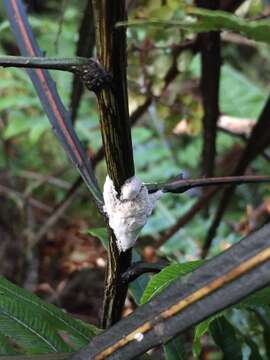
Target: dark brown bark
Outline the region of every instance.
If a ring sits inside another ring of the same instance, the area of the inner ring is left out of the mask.
[[[202,98],[204,112],[203,119],[203,138],[202,161],[202,172],[203,176],[210,177],[214,176],[216,149],[217,123],[220,114],[219,105],[219,94],[220,72],[221,61],[220,42],[220,33],[218,32],[199,33],[198,39],[201,55],[201,62],[202,66],[201,71],[201,83],[200,83]],[[219,9],[219,1],[205,0],[198,0],[197,5],[204,8],[214,10]]]
[[[102,137],[104,150],[108,173],[114,184],[118,192],[126,180],[134,175],[134,167],[130,125],[128,105],[126,70],[127,61],[126,56],[126,31],[124,28],[116,30],[114,25],[119,21],[125,21],[127,17],[125,5],[125,0],[93,0],[93,7],[95,16],[97,47],[98,57],[105,70],[112,75],[112,82],[111,86],[100,91],[97,95]],[[127,291],[127,285],[121,284],[121,274],[127,270],[131,262],[131,249],[121,254],[116,245],[116,239],[111,229],[108,229],[110,237],[108,252],[108,263],[106,280],[102,326],[107,328],[120,319]]]

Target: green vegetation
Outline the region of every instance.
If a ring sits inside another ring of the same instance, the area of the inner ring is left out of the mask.
[[[243,184],[227,196],[232,200],[225,204],[219,195],[208,198],[192,214],[192,210],[208,192],[208,188],[194,188],[182,194],[168,193],[161,198],[143,230],[133,250],[133,262],[156,263],[164,269],[148,270],[130,282],[121,280],[121,254],[112,249],[114,242],[100,211],[96,208],[87,188],[79,182],[76,168],[72,166],[53,131],[26,72],[19,68],[0,69],[0,240],[3,244],[3,268],[0,280],[0,356],[17,355],[36,355],[50,353],[75,353],[101,331],[89,322],[97,324],[101,311],[87,310],[88,303],[79,304],[83,310],[76,313],[87,320],[82,321],[60,309],[67,307],[73,300],[62,301],[61,292],[69,282],[69,277],[83,273],[85,268],[104,274],[104,264],[107,258],[103,247],[116,256],[116,280],[111,287],[118,290],[128,286],[131,303],[125,309],[129,311],[155,300],[165,289],[172,288],[177,281],[186,283],[197,269],[269,221],[269,184]],[[270,135],[267,125],[269,96],[270,52],[269,10],[258,0],[246,1],[237,9],[224,6],[223,1],[217,1],[216,10],[208,0],[201,8],[187,1],[165,0],[127,1],[129,20],[117,22],[116,31],[127,31],[127,81],[135,173],[145,183],[161,183],[176,178],[192,178],[240,175],[268,175]],[[147,357],[154,359],[158,356],[170,360],[197,358],[206,359],[270,359],[270,288],[266,287],[221,311],[213,314],[180,335],[175,331],[176,338],[167,337],[165,344]],[[29,1],[29,20],[40,48],[50,57],[88,56],[78,53],[80,40],[87,41],[80,29],[86,13],[89,17],[87,31],[93,38],[93,16],[86,12],[88,1],[51,1],[43,5],[36,1]],[[104,141],[105,112],[98,92],[99,107],[94,93],[84,89],[78,100],[73,126],[87,154],[92,160],[98,183],[101,189],[108,171],[108,158],[115,156],[115,149],[105,147],[105,157],[99,153]],[[72,97],[79,93],[74,84],[74,75],[67,72],[49,71],[66,108],[70,107]],[[0,9],[0,55],[19,55],[2,3]],[[102,325],[119,321],[125,297],[119,300],[116,293],[117,315],[108,314]],[[132,158],[128,164],[120,164],[116,176],[120,184],[127,173],[132,173]],[[62,239],[65,227],[75,227],[74,243]],[[125,104],[112,86],[103,91],[112,91],[113,103]],[[91,293],[91,283],[82,283],[81,287],[87,290],[87,296],[95,298],[95,290]],[[212,225],[220,209],[222,214],[217,227]],[[123,158],[131,149],[126,148],[119,151]],[[207,122],[207,116],[214,124],[214,131]],[[116,126],[109,124],[121,139]],[[90,243],[94,256],[89,260]],[[102,301],[99,297],[97,307],[102,308]],[[31,292],[43,295],[44,301]],[[227,197],[220,187],[217,191]],[[263,124],[255,131],[258,122]]]

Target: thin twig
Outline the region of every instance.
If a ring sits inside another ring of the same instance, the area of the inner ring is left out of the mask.
[[[44,184],[45,183],[67,190],[70,188],[70,183],[60,178],[50,175],[45,175],[33,172],[34,171],[29,171],[23,170],[15,174],[16,176],[27,179],[34,180],[38,183],[34,185],[34,189],[35,188]]]
[[[246,143],[248,142],[248,138],[244,133],[242,134],[237,133],[227,129],[220,126],[219,125],[218,130],[229,135],[240,139]],[[266,151],[263,151],[261,155],[269,162],[270,162],[270,155],[268,155]]]
[[[49,217],[36,234],[33,235],[33,240],[32,245],[34,246],[38,244],[38,243],[42,238],[48,231],[63,215],[67,209],[70,205],[77,194],[78,188],[77,189],[77,190],[71,193],[73,194],[64,202],[62,202],[58,207],[54,209],[53,214]]]
[[[182,193],[187,191],[195,187],[205,187],[221,185],[233,185],[231,184],[237,185],[251,183],[266,183],[270,182],[270,176],[232,176],[230,177],[203,178],[195,179],[181,179],[167,183],[159,184],[147,184],[148,191],[151,193],[161,190],[166,193]]]
[[[13,56],[0,56],[0,66],[5,67],[29,68],[49,69],[54,70],[67,71],[74,72],[74,67],[78,66],[87,65],[89,60],[86,58],[81,57],[67,58],[57,58],[35,57]]]
[[[143,274],[148,273],[157,273],[161,271],[164,267],[168,265],[168,262],[166,261],[155,263],[146,263],[141,261],[139,262],[133,263],[122,275],[122,282],[125,283],[129,283],[133,281]]]
[[[46,205],[39,201],[31,197],[27,197],[19,192],[3,185],[0,185],[0,194],[1,192],[4,196],[5,195],[16,203],[19,209],[22,209],[24,205],[25,201],[28,201],[30,205],[47,213],[49,213],[53,210],[50,206]]]

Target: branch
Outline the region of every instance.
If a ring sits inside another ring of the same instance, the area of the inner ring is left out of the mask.
[[[202,172],[203,176],[210,177],[214,175],[216,149],[217,123],[220,115],[219,104],[219,88],[220,80],[221,58],[221,49],[220,32],[208,32],[206,33],[202,33],[197,36],[201,54],[201,79],[200,84],[203,107],[204,112],[202,121],[203,123],[203,138],[202,161]],[[203,8],[208,9],[215,10],[219,9],[220,0],[197,0],[197,5]]]
[[[68,58],[57,58],[35,57],[13,56],[0,56],[0,66],[5,67],[33,68],[48,69],[55,70],[68,71],[72,72],[74,67],[78,66],[87,65],[88,59],[80,57]]]
[[[195,187],[205,187],[221,185],[238,185],[250,183],[265,183],[270,182],[270,176],[232,176],[230,177],[203,178],[196,179],[184,180],[182,179],[161,184],[147,184],[148,191],[151,193],[161,190],[166,193],[182,193],[187,191]]]
[[[112,80],[111,76],[107,73],[103,69],[98,62],[91,58],[76,57],[72,58],[56,58],[34,57],[22,57],[12,56],[2,56],[0,59],[0,66],[5,67],[30,68],[33,69],[44,69],[65,71],[70,72],[76,74],[89,90],[97,93],[100,90],[105,87],[110,86]]]
[[[218,130],[233,137],[237,138],[241,140],[245,143],[249,142],[247,141],[249,140],[247,135],[238,133],[232,131],[227,129],[220,126],[218,126]],[[266,161],[270,162],[270,155],[268,155],[266,151],[263,151],[261,154],[261,155]]]
[[[171,338],[185,331],[192,326],[200,322],[204,319],[238,302],[254,292],[268,285],[270,280],[270,248],[269,244],[270,224],[257,231],[215,258],[208,261],[184,280],[178,279],[161,293],[114,326],[93,339],[90,344],[71,357],[72,360],[100,360],[133,359],[154,347],[166,342]]]
[[[124,284],[129,283],[135,280],[140,276],[143,274],[148,273],[157,273],[161,271],[168,263],[169,262],[165,261],[157,263],[147,263],[140,261],[135,263],[134,263],[123,273],[121,277]]]

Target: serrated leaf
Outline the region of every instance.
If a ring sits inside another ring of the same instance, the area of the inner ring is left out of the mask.
[[[152,277],[147,286],[143,294],[140,302],[143,304],[150,300],[153,297],[159,293],[169,285],[175,280],[191,272],[197,268],[205,262],[202,260],[196,260],[198,261],[185,262],[187,263],[169,265],[160,272]]]
[[[92,337],[98,332],[98,329],[79,320],[73,318],[62,311],[53,305],[44,302],[36,296],[18,287],[0,276],[0,331],[4,334],[25,353],[28,354],[38,354],[52,352],[68,352],[76,350],[87,344]],[[70,341],[71,337],[73,341]]]

